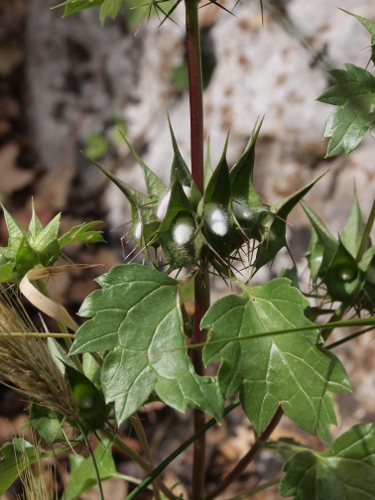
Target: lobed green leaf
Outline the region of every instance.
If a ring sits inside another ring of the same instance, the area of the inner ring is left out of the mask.
[[[375,77],[365,69],[356,66],[352,64],[345,64],[347,73],[335,71],[331,74],[337,78],[339,83],[328,89],[318,98],[319,101],[331,104],[339,105],[340,107],[331,113],[326,122],[323,133],[323,137],[330,138],[327,151],[326,157],[331,157],[343,152],[347,155],[355,149],[360,143],[368,130],[375,140]]]
[[[74,242],[81,242],[85,244],[100,242],[104,242],[102,231],[88,231],[93,227],[101,223],[101,221],[93,221],[88,223],[84,223],[73,227],[66,233],[61,237],[58,240],[59,247],[62,248],[67,245]]]
[[[180,411],[184,411],[187,405],[199,408],[221,420],[223,408],[223,400],[215,379],[196,375],[186,351],[182,316],[180,308],[178,290],[179,282],[153,269],[135,264],[117,266],[97,280],[102,288],[86,298],[79,312],[81,316],[92,318],[81,326],[76,334],[76,339],[71,350],[71,354],[104,350],[115,347],[106,357],[102,370],[102,386],[107,402],[114,402],[115,413],[119,424],[125,420],[147,400],[153,391],[167,404]]]
[[[347,500],[375,500],[375,424],[360,424],[353,427],[338,438],[331,449],[324,452],[304,451],[294,454],[287,462],[284,467],[285,475],[281,480],[280,489],[280,494],[282,498],[294,496],[294,500],[314,500],[318,498],[324,499]]]
[[[208,310],[201,323],[201,328],[208,329],[208,341],[203,352],[205,365],[221,359],[222,363],[218,373],[219,383],[225,397],[229,397],[235,390],[240,389],[240,399],[245,412],[259,434],[275,414],[280,403],[286,415],[297,424],[312,434],[318,433],[323,440],[330,442],[329,426],[336,422],[333,404],[328,392],[350,391],[350,385],[344,369],[339,360],[328,351],[315,345],[320,338],[317,330],[307,334],[297,329],[314,325],[304,316],[304,309],[308,306],[308,302],[296,288],[292,287],[289,280],[278,278],[264,285],[250,288],[244,286],[244,293],[240,296],[230,295],[219,300]],[[210,345],[210,340],[228,339],[228,325],[231,325],[231,330],[234,340],[221,345],[217,344]],[[294,328],[296,332],[280,336],[272,336],[272,331]],[[241,340],[241,337],[268,331],[269,336],[253,339]]]

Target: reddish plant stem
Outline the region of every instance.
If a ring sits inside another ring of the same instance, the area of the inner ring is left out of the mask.
[[[198,0],[185,0],[186,12],[186,49],[189,80],[190,130],[191,154],[192,176],[200,192],[203,193],[204,187],[203,173],[204,171],[203,134],[203,94],[200,41],[200,36],[198,20]]]
[[[206,495],[205,500],[213,500],[220,494],[242,473],[255,457],[257,453],[261,447],[263,443],[267,441],[282,417],[283,413],[281,406],[279,406],[278,410],[266,428],[263,432],[257,439],[249,451],[238,463],[235,467],[215,490],[207,496]]]
[[[205,340],[206,331],[200,329],[200,323],[202,318],[209,307],[210,303],[209,287],[208,276],[207,272],[200,274],[199,272],[195,278],[195,305],[194,328],[193,342],[201,342]],[[202,499],[204,495],[205,463],[205,451],[206,447],[205,434],[203,434],[194,442],[193,459],[192,484],[192,498],[196,500]],[[201,353],[201,349],[193,349],[192,356],[192,360],[195,370],[198,375],[204,375],[204,368]],[[194,410],[194,432],[198,431],[205,425],[206,421],[205,414],[199,410]]]
[[[204,187],[204,165],[203,142],[203,94],[201,60],[200,37],[198,18],[198,6],[199,0],[185,0],[186,16],[186,47],[189,82],[191,159],[192,177],[199,190],[203,195]],[[195,279],[195,313],[193,342],[198,343],[204,340],[205,332],[200,330],[200,322],[209,307],[209,284],[206,264],[202,258],[201,268]],[[204,489],[205,467],[205,434],[203,434],[194,442],[192,484],[192,499],[199,500],[203,499]],[[193,349],[192,358],[196,373],[200,375],[205,374],[200,350]],[[194,410],[194,432],[198,432],[205,423],[205,414],[199,410]]]

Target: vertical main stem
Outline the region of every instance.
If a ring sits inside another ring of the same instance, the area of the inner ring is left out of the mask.
[[[204,341],[206,331],[201,331],[200,326],[201,321],[210,304],[210,299],[208,274],[202,266],[202,273],[195,276],[195,307],[193,343],[198,343]],[[199,500],[203,498],[204,494],[205,464],[205,447],[206,449],[205,432],[194,442],[193,459],[192,484],[192,499]],[[204,375],[204,368],[200,349],[194,349],[192,353],[192,360],[195,370],[198,375]],[[205,415],[201,410],[194,409],[194,433],[198,432],[206,423]]]
[[[190,128],[192,177],[199,191],[203,194],[204,188],[204,165],[203,142],[203,94],[199,24],[198,23],[198,6],[199,0],[185,0],[186,14],[186,47],[189,82]],[[198,343],[204,341],[205,332],[200,330],[200,322],[209,307],[210,298],[207,265],[203,257],[200,270],[195,279],[195,313],[193,343]],[[203,498],[204,494],[205,460],[205,434],[203,433],[194,443],[192,483],[192,499],[199,500]],[[192,355],[192,361],[198,375],[204,375],[204,369],[200,350],[194,349]],[[198,432],[205,424],[205,414],[199,410],[194,410],[194,433]]]
[[[203,91],[202,78],[201,59],[200,36],[198,20],[198,1],[194,0],[185,0],[186,12],[186,50],[189,80],[190,130],[192,176],[194,181],[201,193],[203,193],[204,187],[204,183],[203,174],[204,170],[203,137]]]

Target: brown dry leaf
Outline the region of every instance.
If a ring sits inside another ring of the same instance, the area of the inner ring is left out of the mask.
[[[21,189],[30,183],[34,177],[34,173],[29,170],[24,170],[17,167],[16,162],[20,149],[19,145],[14,142],[9,142],[0,149],[0,177],[1,181],[0,186],[0,192],[5,195],[9,195],[15,191]]]
[[[24,54],[21,47],[15,43],[11,43],[0,48],[0,74],[4,76],[9,75],[16,66],[20,64],[23,60]]]
[[[21,108],[19,103],[13,98],[9,96],[5,96],[1,98],[0,99],[0,116],[3,118],[7,119],[16,120],[20,118],[21,114]]]
[[[14,433],[8,419],[4,417],[0,416],[0,448],[6,441],[10,441]]]
[[[221,443],[218,447],[219,451],[230,461],[232,462],[236,461],[240,459],[248,452],[252,445],[254,441],[254,436],[252,430],[248,430],[245,426],[240,425],[235,428],[236,435],[232,437]]]
[[[75,269],[85,269],[96,266],[98,264],[78,264],[76,265],[68,265],[59,267],[35,269],[30,270],[23,278],[20,285],[20,289],[23,295],[38,309],[57,321],[68,327],[74,331],[78,330],[78,326],[65,308],[44,295],[35,288],[30,282],[52,276],[59,273]]]
[[[59,165],[46,174],[37,185],[37,196],[43,199],[48,206],[56,211],[61,211],[65,209],[70,191],[72,181],[76,174],[75,169],[70,165],[63,164],[65,165]]]
[[[0,118],[0,135],[1,139],[4,135],[5,136],[11,132],[12,127],[9,121],[5,120]]]
[[[253,495],[252,500],[279,500],[280,498],[279,493],[279,489],[278,485],[276,485],[272,487],[258,493],[254,496]]]

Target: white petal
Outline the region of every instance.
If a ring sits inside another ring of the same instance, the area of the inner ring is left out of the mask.
[[[243,219],[250,219],[252,214],[250,209],[246,202],[242,200],[233,200],[232,205],[232,209],[234,214],[236,218],[240,220]]]
[[[211,231],[219,236],[223,236],[227,233],[229,228],[227,211],[219,205],[214,203],[208,203],[205,207],[205,217],[208,225]]]
[[[171,194],[171,191],[168,191],[165,195],[161,200],[158,207],[156,214],[157,218],[160,219],[164,219],[165,215],[166,215],[170,198]]]
[[[190,241],[192,237],[195,230],[195,226],[192,219],[189,217],[181,217],[175,224],[172,230],[172,236],[174,241],[179,245],[183,245]]]

